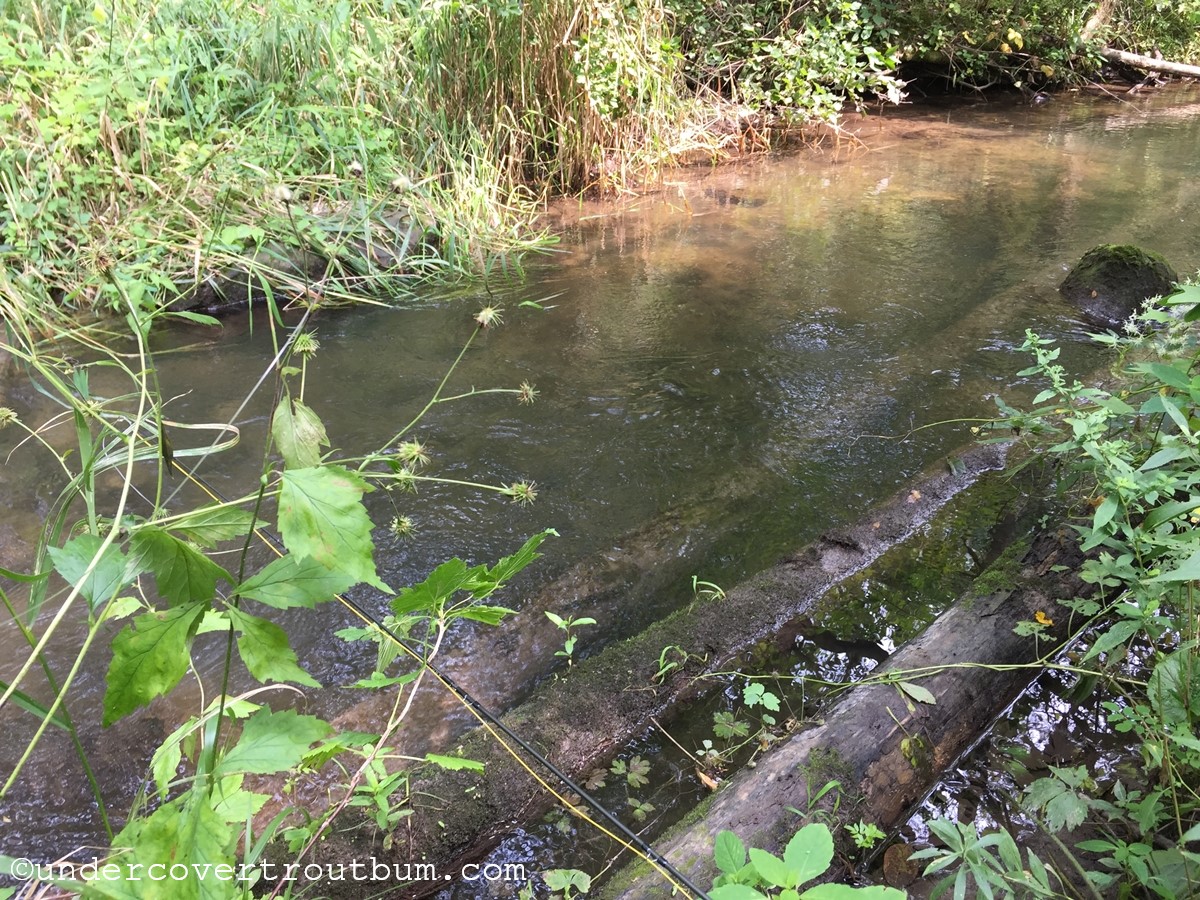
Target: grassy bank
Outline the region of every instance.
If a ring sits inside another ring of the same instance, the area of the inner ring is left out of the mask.
[[[540,192],[604,186],[629,168],[657,164],[682,107],[673,91],[675,58],[667,54],[663,10],[652,0],[616,6],[599,3],[396,3],[389,0],[288,0],[264,5],[225,0],[70,2],[17,0],[0,5],[0,120],[7,134],[0,163],[0,257],[29,302],[76,308],[123,308],[122,293],[146,308],[173,296],[213,271],[233,267],[292,296],[333,293],[348,282],[367,295],[394,296],[420,277],[482,271],[546,239],[529,228]],[[285,258],[309,251],[328,264],[305,280]]]
[[[156,308],[218,272],[236,272],[252,291],[267,285],[283,300],[395,297],[423,278],[485,273],[519,263],[521,253],[549,241],[533,224],[538,202],[547,192],[623,191],[689,148],[717,152],[749,125],[835,119],[847,98],[902,99],[905,67],[933,64],[952,84],[1038,87],[1085,77],[1099,61],[1081,35],[1092,8],[1057,0],[1028,9],[996,4],[901,4],[885,0],[754,1],[713,4],[696,0],[533,0],[288,0],[262,5],[233,0],[0,0],[0,253],[10,288],[28,305],[49,310]],[[1200,3],[1109,3],[1093,41],[1185,59],[1196,56]]]

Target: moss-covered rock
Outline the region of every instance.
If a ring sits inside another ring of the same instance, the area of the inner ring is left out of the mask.
[[[1148,298],[1170,294],[1179,278],[1162,255],[1130,245],[1104,244],[1089,250],[1068,274],[1059,289],[1063,296],[1077,305],[1088,319],[1102,326],[1117,328]]]

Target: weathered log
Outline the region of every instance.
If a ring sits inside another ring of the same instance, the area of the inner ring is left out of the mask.
[[[971,592],[916,639],[897,651],[879,672],[937,672],[929,677],[906,676],[934,694],[936,706],[908,701],[895,684],[870,684],[853,689],[815,728],[799,733],[760,762],[755,769],[743,771],[713,798],[697,823],[668,841],[659,841],[657,849],[699,885],[709,884],[716,873],[711,854],[718,832],[730,829],[752,845],[778,853],[801,822],[791,809],[807,809],[810,791],[820,790],[827,776],[813,770],[834,771],[854,797],[842,799],[841,814],[848,822],[862,817],[887,829],[899,825],[937,780],[1029,683],[1038,670],[1019,667],[1059,645],[1067,632],[1062,622],[1050,627],[1038,643],[1013,633],[1016,622],[1034,619],[1039,610],[1054,615],[1055,599],[1076,596],[1083,586],[1074,574],[1080,557],[1070,534],[1042,534],[1021,558],[1013,587],[981,597]],[[629,900],[665,897],[663,881],[656,874],[633,867],[614,881],[604,895]],[[1066,571],[1050,571],[1063,563]]]
[[[1200,78],[1200,66],[1169,61],[1109,48],[1104,48],[1099,51],[1102,57],[1112,62],[1117,62],[1144,70],[1185,77]]]

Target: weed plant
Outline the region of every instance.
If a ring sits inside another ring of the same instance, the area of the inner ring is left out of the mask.
[[[207,486],[202,469],[241,438],[235,424],[199,425],[172,420],[160,393],[147,337],[155,317],[120,292],[134,330],[130,341],[114,349],[88,328],[42,337],[54,325],[30,311],[18,289],[0,274],[0,309],[8,336],[1,346],[60,410],[44,422],[24,422],[11,408],[0,409],[4,437],[25,434],[26,452],[49,453],[61,480],[29,570],[0,569],[4,628],[25,645],[0,683],[0,704],[34,724],[13,768],[1,774],[0,797],[29,788],[23,776],[48,731],[63,732],[73,745],[111,847],[101,865],[78,871],[65,862],[42,878],[95,897],[248,897],[291,892],[292,885],[264,883],[258,866],[273,838],[283,838],[294,860],[303,860],[345,808],[357,808],[387,845],[408,813],[408,772],[418,764],[479,771],[480,764],[456,757],[403,758],[391,745],[453,622],[460,619],[495,625],[511,611],[487,599],[532,561],[550,532],[539,533],[494,566],[447,560],[420,583],[395,591],[376,574],[373,522],[363,497],[374,490],[410,491],[441,479],[427,470],[431,456],[413,432],[434,405],[484,396],[529,403],[536,392],[529,386],[449,392],[454,365],[421,411],[380,447],[362,454],[334,452],[318,412],[305,401],[307,363],[320,349],[310,330],[314,309],[289,328],[273,306],[267,325],[275,354],[260,382],[275,385],[260,479],[245,495],[224,499]],[[329,723],[287,707],[287,697],[321,686],[301,665],[276,617],[339,600],[363,622],[340,637],[375,643],[376,670],[353,687],[395,692],[391,712],[373,734],[338,732]],[[154,751],[145,795],[130,809],[110,810],[84,746],[95,746],[96,732],[172,691],[190,675],[198,691],[199,705]],[[256,819],[270,798],[246,781],[263,775],[293,780],[331,763],[342,766],[342,784],[327,808],[290,821],[287,810]],[[111,651],[99,721],[79,721],[76,688],[87,659]],[[356,585],[370,586],[388,599],[390,616],[381,624],[344,597]],[[528,503],[534,496],[533,484],[485,485],[454,479],[447,482]],[[158,866],[184,865],[190,876],[157,883],[138,877]],[[496,324],[499,311],[489,306],[476,317],[459,361],[479,332]],[[217,647],[223,662],[215,673],[202,671],[197,655]],[[0,855],[0,873],[28,881],[30,870]],[[264,542],[275,558],[259,567],[250,548]],[[208,498],[190,506],[178,488],[184,482]],[[235,670],[242,670],[256,686],[235,694]],[[217,869],[239,877],[205,877]]]
[[[1108,896],[1196,897],[1200,889],[1200,637],[1196,592],[1200,573],[1200,337],[1200,287],[1188,285],[1164,301],[1152,302],[1129,322],[1125,333],[1095,336],[1116,354],[1117,364],[1107,387],[1086,386],[1065,373],[1052,342],[1030,332],[1023,348],[1035,362],[1020,374],[1047,384],[1026,412],[1000,402],[1002,417],[991,428],[1029,441],[1037,457],[1058,461],[1062,490],[1074,493],[1081,515],[1071,524],[1088,556],[1080,576],[1098,589],[1094,597],[1061,599],[1062,613],[1080,624],[1079,638],[1059,664],[1077,675],[1076,696],[1099,691],[1108,729],[1127,735],[1141,765],[1140,778],[1125,780],[1117,769],[1057,766],[1025,787],[1021,805],[1069,861],[1068,873],[1055,876],[1030,852],[1024,862],[1008,833],[977,836],[973,826],[950,822],[930,823],[945,848],[923,851],[915,857],[933,858],[927,871],[949,871],[942,887],[961,895],[970,882],[985,896]],[[1086,824],[1102,836],[1079,840],[1070,835]]]

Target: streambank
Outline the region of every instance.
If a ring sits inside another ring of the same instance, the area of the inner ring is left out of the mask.
[[[928,522],[951,498],[1003,463],[1003,451],[991,446],[969,450],[952,468],[929,474],[849,528],[827,535],[728,593],[711,615],[685,608],[578,665],[564,679],[544,683],[526,702],[503,717],[505,723],[570,776],[581,778],[646,729],[652,719],[698,693],[696,678],[729,667],[730,661],[813,604],[834,585],[855,574]],[[332,836],[314,851],[313,862],[342,863],[369,855],[384,861],[432,863],[444,873],[480,857],[502,836],[545,809],[552,800],[523,767],[511,758],[488,733],[477,731],[466,736],[455,751],[485,764],[485,775],[437,770],[414,774],[410,787],[414,810],[394,836],[390,850],[370,841],[371,828],[357,829],[354,837]],[[689,661],[656,684],[663,647],[686,648]],[[402,886],[394,896],[423,896],[445,887],[444,881]],[[366,896],[362,884],[323,885],[340,897]]]

